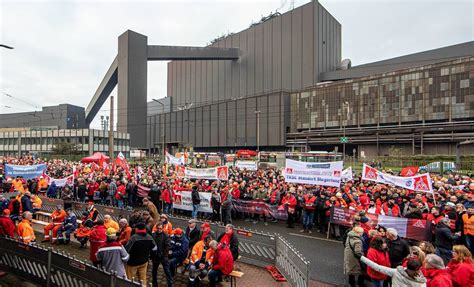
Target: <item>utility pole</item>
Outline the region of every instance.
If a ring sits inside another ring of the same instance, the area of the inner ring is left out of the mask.
[[[114,137],[113,133],[114,115],[114,96],[111,96],[110,99],[110,114],[109,133],[109,153],[110,161],[112,161],[114,157]]]
[[[259,151],[260,145],[260,115],[261,111],[260,110],[256,110],[258,111],[255,111],[257,122],[257,151]]]

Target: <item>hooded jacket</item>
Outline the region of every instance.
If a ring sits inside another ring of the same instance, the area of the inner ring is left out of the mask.
[[[225,275],[227,275],[231,273],[233,269],[233,261],[232,254],[230,250],[227,246],[223,245],[219,245],[216,251],[215,252],[212,265],[212,269],[216,270],[220,270]]]
[[[357,235],[354,231],[350,231],[347,235],[347,238],[345,243],[344,258],[344,273],[348,275],[357,275],[363,273],[360,264],[358,257],[363,255],[362,247],[363,245],[361,236]]]
[[[427,286],[430,287],[452,287],[452,281],[451,276],[448,271],[449,270],[443,269],[424,269],[423,272],[424,275],[427,280]]]
[[[361,261],[374,270],[390,277],[392,277],[392,287],[423,287],[427,286],[427,281],[425,277],[421,273],[414,278],[410,277],[405,270],[405,268],[401,266],[395,268],[391,268],[379,265],[376,263],[363,256],[362,255]]]

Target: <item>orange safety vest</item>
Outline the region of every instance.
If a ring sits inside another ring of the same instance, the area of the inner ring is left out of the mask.
[[[191,253],[190,260],[191,263],[194,264],[199,260],[200,260],[204,251],[205,245],[204,240],[199,240],[194,246]],[[209,264],[212,263],[214,255],[214,251],[211,247],[206,250],[206,257],[205,259]],[[203,263],[205,262],[200,262]]]
[[[34,231],[29,220],[27,219],[23,219],[18,225],[17,229],[17,233],[19,237],[19,238],[23,243],[28,244],[36,239],[34,232]]]
[[[112,219],[108,220],[105,221],[104,219],[104,226],[107,228],[105,229],[112,228],[117,231],[120,229],[118,223]]]
[[[171,222],[167,222],[169,223],[163,224],[163,232],[170,236],[171,236],[172,230],[172,226]],[[157,231],[157,229],[156,224],[155,224],[152,229],[152,233],[158,232]]]
[[[474,236],[474,215],[470,215],[466,213],[462,217],[464,228],[464,234],[466,235],[470,235]]]
[[[63,223],[66,216],[66,212],[65,211],[61,209],[62,210],[55,210],[51,215],[52,220],[55,225]]]

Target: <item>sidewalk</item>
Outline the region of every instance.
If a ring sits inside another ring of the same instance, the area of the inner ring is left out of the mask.
[[[242,286],[276,287],[285,287],[289,285],[285,282],[276,282],[266,270],[262,268],[240,262],[236,262],[233,268],[239,270],[244,273],[243,277],[237,280],[237,285]],[[46,247],[53,247],[54,250],[58,250],[74,255],[81,260],[89,261],[89,248],[85,249],[79,249],[79,243],[73,241],[68,245],[51,245],[47,243],[41,243],[43,236],[43,227],[38,225],[33,225],[36,232],[38,245]],[[187,272],[184,276],[178,271],[174,279],[175,279],[174,286],[181,287],[187,287]],[[166,286],[166,281],[161,266],[158,273],[158,279],[160,283],[160,286]],[[151,283],[151,262],[148,269],[148,282]],[[223,282],[220,286],[226,286],[231,283]],[[207,286],[207,281],[204,281],[202,286]],[[324,286],[322,285],[310,285],[313,286]]]

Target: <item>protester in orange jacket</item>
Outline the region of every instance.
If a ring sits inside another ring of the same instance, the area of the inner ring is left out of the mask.
[[[30,212],[24,212],[22,216],[22,221],[18,224],[17,229],[17,233],[20,241],[21,241],[26,244],[30,244],[31,243],[36,242],[36,239],[34,231],[31,224],[32,217],[32,213]]]
[[[46,226],[44,228],[44,238],[41,242],[46,242],[50,240],[50,232],[52,229],[52,236],[51,241],[54,245],[55,244],[57,239],[57,233],[63,222],[66,217],[66,213],[63,208],[62,205],[57,205],[57,207],[55,211],[51,214],[52,222]]]

